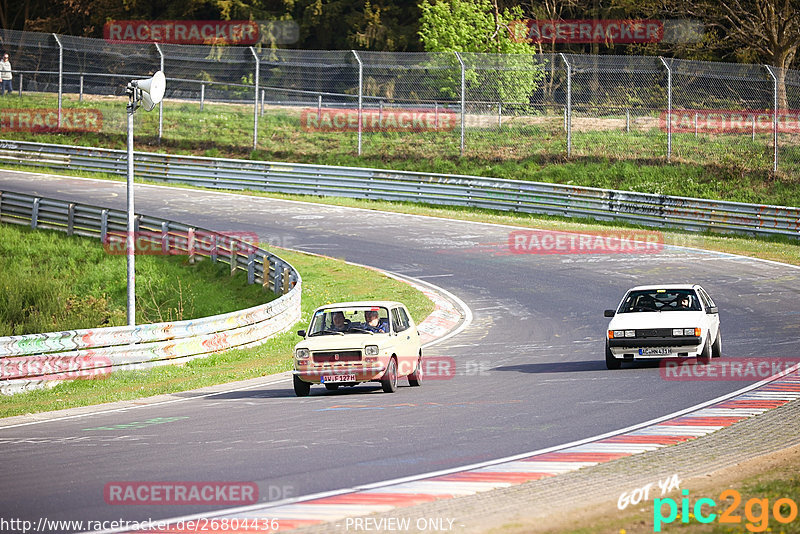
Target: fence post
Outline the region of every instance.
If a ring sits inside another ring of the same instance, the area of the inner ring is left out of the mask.
[[[79,102],[83,102],[83,94],[84,80],[84,76],[85,75],[81,74],[79,80]]]
[[[778,167],[778,84],[777,79],[770,66],[768,65],[764,65],[773,82],[773,143],[774,147],[773,164],[773,173],[777,173]]]
[[[254,48],[251,45],[249,48],[255,60],[255,75],[254,106],[254,119],[253,142],[253,149],[256,149],[257,145],[258,129],[258,106],[259,86],[260,66],[260,62],[257,54]]]
[[[201,82],[200,95],[200,111],[203,111],[204,107],[204,101],[205,85],[206,84]]]
[[[498,128],[500,129],[502,126],[502,103],[500,102],[498,102]]]
[[[464,157],[465,137],[465,66],[460,53],[456,51],[455,54],[459,62],[461,71],[461,117],[460,140],[460,155]]]
[[[626,133],[630,133],[630,109],[626,109]]]
[[[163,97],[159,104],[159,116],[158,137],[158,141],[160,145],[163,133]],[[160,57],[160,71],[163,72],[164,70],[164,55],[161,48],[159,43],[154,43]]]
[[[357,152],[360,157],[362,151],[362,116],[363,94],[363,64],[356,51],[355,50],[351,50],[358,64],[358,143]]]
[[[20,73],[20,78],[18,92],[18,94],[21,98],[22,94],[23,88],[23,83],[24,77],[23,73]]]
[[[318,98],[317,114],[318,124],[321,120],[322,98],[322,97],[321,93],[320,95],[319,93]]]
[[[658,57],[666,69],[667,71],[667,132],[668,136],[667,143],[667,162],[669,162],[671,158],[672,140],[672,125],[671,121],[672,101],[672,77],[671,70],[667,63],[663,57]]]
[[[265,91],[263,88],[261,91],[261,102],[260,113],[262,117],[264,114]]]
[[[62,101],[63,79],[63,47],[61,42],[57,34],[54,33],[52,34],[56,41],[59,47],[59,63],[58,86],[58,127],[61,128],[62,124]]]
[[[567,99],[565,111],[566,113],[566,122],[567,144],[567,156],[571,157],[571,139],[572,135],[571,126],[572,112],[571,91],[572,87],[571,86],[572,82],[571,77],[572,72],[571,70],[571,66],[567,60],[565,54],[559,53],[566,67],[567,79]]]

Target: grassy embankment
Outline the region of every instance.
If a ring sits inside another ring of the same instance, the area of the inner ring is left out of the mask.
[[[604,118],[576,120],[571,158],[566,158],[566,138],[560,118],[532,118],[506,117],[499,131],[491,120],[485,128],[467,128],[466,157],[459,157],[459,130],[434,133],[384,132],[363,134],[363,157],[356,156],[356,134],[352,132],[310,132],[302,129],[299,109],[268,107],[260,118],[258,148],[252,151],[253,114],[251,106],[232,104],[207,104],[201,113],[197,103],[166,101],[164,108],[164,136],[161,146],[156,143],[158,112],[136,112],[136,149],[218,157],[229,157],[463,174],[599,187],[673,195],[792,206],[800,206],[800,147],[795,136],[780,135],[780,172],[773,178],[770,133],[758,133],[754,143],[748,134],[710,135],[674,134],[672,162],[666,163],[666,136],[658,127],[658,120],[649,117],[635,122],[630,133],[624,132],[624,120]],[[103,113],[102,130],[89,133],[46,133],[4,132],[2,138],[125,149],[126,144],[124,99],[108,97],[88,97],[80,104],[75,95],[65,95],[64,108],[93,108]],[[56,107],[56,98],[48,94],[31,94],[2,100],[0,107],[36,109]]]
[[[107,255],[97,240],[3,224],[0,228],[0,335],[34,331],[38,332],[125,324],[126,278],[125,256]],[[178,366],[167,366],[141,371],[120,371],[102,379],[67,382],[50,389],[0,398],[0,417],[136,398],[196,388],[275,373],[289,369],[291,350],[298,339],[294,331],[279,335],[262,346],[217,354]],[[137,260],[137,310],[140,322],[196,318],[245,308],[269,301],[275,296],[264,292],[259,285],[247,285],[243,272],[231,278],[226,264],[215,265],[206,260],[190,266],[184,257],[139,256]],[[405,302],[417,322],[429,314],[433,306],[427,298],[406,284],[387,278],[376,272],[350,266],[341,261],[279,250],[275,252],[298,268],[304,277],[302,311],[306,323],[315,307],[331,302],[355,299],[386,298]]]

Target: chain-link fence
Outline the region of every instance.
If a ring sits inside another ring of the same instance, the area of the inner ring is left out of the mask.
[[[163,69],[167,78],[166,104],[153,114],[137,114],[137,135],[215,156],[221,147],[265,149],[277,157],[301,154],[309,160],[320,154],[355,154],[378,157],[447,159],[461,156],[496,161],[532,159],[539,161],[624,159],[639,162],[681,162],[724,165],[748,172],[799,173],[800,165],[800,72],[767,66],[688,61],[655,57],[556,54],[518,55],[289,50],[246,47],[162,44],[113,44],[100,39],[0,30],[1,48],[11,56],[15,94],[27,95],[47,109],[56,104],[60,126],[70,109],[93,108],[102,111],[102,125],[96,128],[105,136],[123,138],[125,130],[125,84]],[[0,107],[14,107],[13,100],[3,98]]]

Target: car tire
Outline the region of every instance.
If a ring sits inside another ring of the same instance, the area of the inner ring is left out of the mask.
[[[340,384],[336,383],[325,383],[324,386],[325,386],[327,390],[332,391],[338,390]]]
[[[722,349],[721,332],[718,330],[717,336],[712,346],[712,357],[717,358],[721,357],[722,353]]]
[[[408,379],[409,385],[413,387],[417,387],[421,386],[422,382],[422,372],[421,363],[422,357],[421,353],[417,363],[416,369],[412,373],[408,375]]]
[[[396,361],[393,357],[389,362],[389,363],[381,381],[382,388],[385,393],[392,393],[396,391],[397,387],[397,366]]]
[[[620,369],[621,365],[621,360],[614,357],[606,341],[605,353],[606,367],[610,370],[615,370]]]
[[[304,397],[309,395],[310,391],[311,384],[302,380],[296,375],[293,375],[293,381],[294,391],[297,397]]]
[[[697,363],[704,365],[709,364],[712,354],[711,345],[707,340],[702,351],[697,357]]]

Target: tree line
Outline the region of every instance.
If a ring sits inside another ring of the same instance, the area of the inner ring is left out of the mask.
[[[303,49],[356,49],[386,51],[458,50],[468,52],[518,52],[523,51],[647,55],[659,55],[696,60],[764,63],[783,68],[800,68],[797,52],[800,42],[800,0],[389,0],[137,0],[122,2],[118,0],[0,0],[0,27],[8,29],[34,31],[102,38],[104,23],[114,20],[262,20],[293,21],[299,26],[299,39],[288,47]],[[691,42],[624,44],[609,42],[570,44],[547,42],[520,47],[510,36],[509,22],[516,19],[559,20],[594,19],[685,19],[701,23],[702,37]]]

